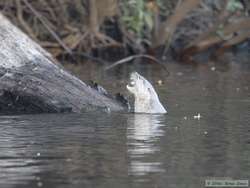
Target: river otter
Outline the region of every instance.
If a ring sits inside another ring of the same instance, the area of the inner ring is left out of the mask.
[[[136,72],[133,72],[130,76],[130,82],[127,86],[127,89],[133,94],[135,98],[134,107],[134,112],[137,113],[167,113],[167,112],[159,100],[158,96],[153,87],[144,77],[140,75]]]

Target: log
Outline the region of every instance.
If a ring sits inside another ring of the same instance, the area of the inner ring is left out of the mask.
[[[127,109],[124,106],[114,99],[104,95],[92,88],[76,77],[67,72],[52,56],[20,30],[13,25],[7,18],[0,13],[0,114],[19,113],[46,113],[69,112],[79,112],[96,110],[115,111],[122,111]]]

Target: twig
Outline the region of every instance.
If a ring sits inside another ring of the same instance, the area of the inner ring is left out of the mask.
[[[56,22],[57,21],[57,17],[56,14],[55,14],[53,9],[50,4],[47,4],[49,3],[45,0],[40,0],[40,1],[43,5],[46,11],[48,11],[49,14],[52,19],[52,20]]]
[[[161,61],[157,60],[155,57],[148,55],[141,54],[139,55],[134,55],[127,57],[115,62],[114,63],[110,65],[103,69],[106,71],[110,69],[116,67],[114,66],[120,65],[127,62],[131,61],[137,58],[144,58],[149,59],[163,66],[164,68],[168,73],[169,75],[169,72]]]
[[[32,39],[35,40],[37,39],[36,36],[33,31],[32,28],[30,28],[28,24],[24,21],[23,16],[23,11],[22,6],[19,0],[14,1],[16,2],[17,12],[17,18],[19,22],[23,27]]]
[[[30,9],[41,22],[45,27],[51,34],[55,39],[65,50],[65,51],[71,55],[72,55],[72,50],[68,47],[64,43],[59,37],[48,25],[44,20],[42,17],[42,15],[34,9],[34,7],[26,0],[22,0],[26,6]]]

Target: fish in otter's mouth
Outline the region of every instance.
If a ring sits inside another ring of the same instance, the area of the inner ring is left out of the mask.
[[[165,113],[167,112],[159,100],[159,98],[151,83],[142,76],[136,72],[132,72],[130,76],[130,81],[127,86],[128,91],[133,94],[135,99],[134,106],[134,112],[137,113]]]

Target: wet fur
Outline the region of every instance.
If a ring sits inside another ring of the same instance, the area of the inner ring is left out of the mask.
[[[167,113],[167,112],[159,100],[159,98],[153,87],[150,83],[150,82],[146,80],[143,76],[139,75],[137,72],[133,72],[130,76],[130,84],[127,85],[127,89],[133,94],[135,98],[134,107],[134,112],[137,113]]]

